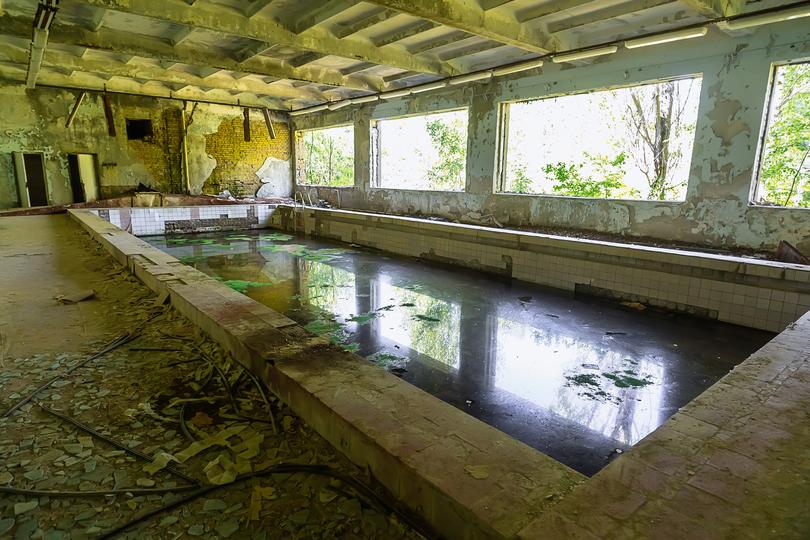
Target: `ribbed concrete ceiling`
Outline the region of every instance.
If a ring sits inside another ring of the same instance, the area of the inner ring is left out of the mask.
[[[744,11],[744,0],[191,0],[62,0],[53,22],[39,78],[39,84],[140,93],[148,84],[149,94],[191,99],[206,99],[289,110],[385,90],[391,90],[531,58],[546,53],[626,38]],[[0,17],[0,78],[22,81],[25,76],[37,0],[5,0]],[[755,5],[759,10],[770,3],[762,0]]]

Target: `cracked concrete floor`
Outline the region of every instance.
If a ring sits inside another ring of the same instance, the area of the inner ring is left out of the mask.
[[[271,396],[269,407],[252,381],[218,346],[197,333],[190,323],[167,307],[156,306],[154,296],[113,263],[64,216],[0,219],[0,252],[5,344],[0,362],[0,415],[42,383],[78,364],[116,337],[139,328],[136,337],[59,380],[0,422],[0,536],[18,538],[228,538],[419,538],[418,534],[396,518],[370,480]],[[197,492],[193,480],[205,489],[244,478],[243,482],[206,492],[192,501],[151,517],[122,532],[120,526]],[[58,305],[52,296],[93,287],[97,297],[74,305]],[[66,416],[96,431],[81,429]],[[104,437],[120,443],[126,450],[111,445]],[[37,492],[12,493],[14,488]]]

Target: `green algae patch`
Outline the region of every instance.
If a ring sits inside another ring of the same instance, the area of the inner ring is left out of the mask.
[[[572,384],[579,386],[588,386],[599,387],[599,380],[597,374],[579,374],[577,375],[565,376],[571,385]]]
[[[269,286],[273,284],[265,282],[248,281],[244,280],[233,279],[231,280],[221,280],[224,284],[237,291],[238,292],[245,294],[249,288]]]
[[[305,329],[315,334],[320,335],[329,334],[342,329],[342,325],[338,322],[325,319],[317,319],[304,326]]]
[[[622,373],[603,373],[602,376],[613,381],[614,385],[620,388],[640,388],[654,383],[652,381],[645,378],[643,379],[630,375],[626,371]]]
[[[345,320],[350,322],[354,322],[358,324],[358,325],[362,325],[367,324],[378,317],[379,317],[379,313],[373,311],[367,313],[353,316]]]
[[[342,343],[344,344],[340,344],[341,348],[348,352],[355,353],[359,350],[361,344],[357,343]]]
[[[260,240],[283,241],[288,241],[294,238],[292,236],[287,234],[279,233],[264,233],[260,235]]]
[[[414,315],[413,315],[412,319],[430,323],[436,323],[440,322],[440,319],[426,315],[422,314],[416,314]]]

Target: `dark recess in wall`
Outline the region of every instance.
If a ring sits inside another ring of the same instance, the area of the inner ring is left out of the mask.
[[[151,119],[126,119],[126,124],[127,140],[150,140],[153,134]]]

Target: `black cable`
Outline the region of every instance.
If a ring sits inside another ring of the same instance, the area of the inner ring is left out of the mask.
[[[423,524],[418,522],[365,485],[353,477],[335,470],[326,465],[288,464],[281,463],[273,466],[263,471],[237,477],[234,481],[221,485],[211,485],[203,487],[175,501],[141,515],[101,535],[98,540],[111,539],[129,529],[155,516],[191,502],[218,489],[231,487],[252,479],[265,477],[275,474],[287,474],[300,472],[332,477],[345,483],[353,488],[368,501],[393,513],[401,521],[427,538],[432,538],[436,536]]]
[[[43,410],[73,425],[89,434],[102,440],[113,446],[118,448],[140,459],[150,463],[153,462],[153,458],[116,440],[104,435],[79,421],[71,417],[49,408],[37,401],[33,402]],[[199,482],[193,478],[181,472],[172,466],[168,464],[165,469],[175,475],[197,486]]]
[[[29,402],[40,393],[50,387],[53,383],[66,377],[79,368],[113,350],[118,347],[134,340],[140,333],[140,328],[128,333],[120,336],[92,355],[69,368],[63,373],[56,376],[41,385],[24,398],[20,400],[1,415],[0,419],[8,416]]]
[[[199,483],[194,485],[185,485],[167,488],[127,488],[107,490],[87,491],[60,491],[36,490],[17,488],[6,486],[0,486],[0,493],[12,495],[22,495],[36,497],[42,496],[57,497],[78,497],[76,498],[103,496],[125,495],[129,494],[134,496],[162,494],[176,492],[182,492],[200,489]]]

